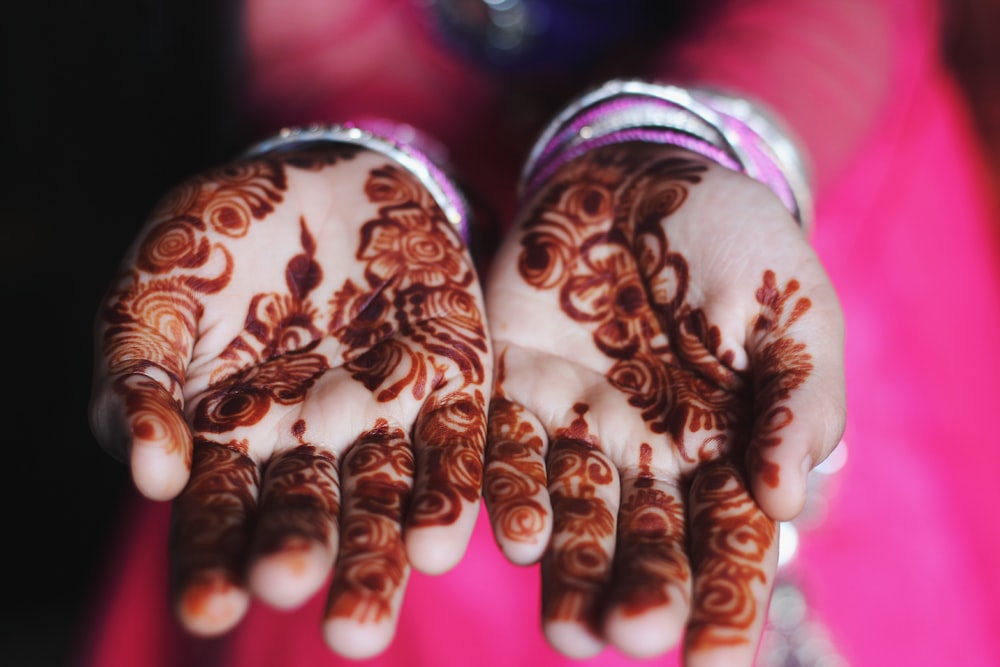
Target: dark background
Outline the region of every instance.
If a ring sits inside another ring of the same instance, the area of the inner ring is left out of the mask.
[[[0,176],[0,303],[3,363],[3,426],[0,436],[0,536],[0,662],[8,667],[70,665],[80,616],[97,590],[96,577],[129,485],[127,469],[100,450],[89,431],[86,414],[92,358],[91,324],[102,292],[136,230],[159,196],[180,179],[231,157],[250,141],[238,112],[240,51],[238,3],[234,0],[157,0],[109,1],[101,3],[8,3],[3,10],[3,123],[0,129],[4,176]],[[1000,44],[993,34],[1000,26],[1000,0],[954,0],[946,4],[953,14],[941,44],[971,98],[986,146],[1000,156]]]

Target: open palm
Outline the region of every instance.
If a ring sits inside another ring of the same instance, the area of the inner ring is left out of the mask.
[[[776,521],[795,516],[804,500],[805,474],[834,448],[843,430],[842,321],[836,294],[796,222],[766,187],[683,150],[653,145],[625,144],[596,150],[560,169],[525,207],[494,263],[487,290],[488,315],[497,357],[496,383],[490,410],[485,495],[497,541],[509,559],[517,563],[542,562],[542,620],[548,640],[561,652],[578,657],[593,655],[609,642],[628,654],[643,657],[663,653],[684,638],[686,664],[751,664],[776,566]]]
[[[382,154],[340,143],[239,160],[180,184],[160,204],[129,253],[97,319],[97,367],[90,419],[101,444],[130,464],[136,487],[151,499],[175,499],[171,541],[174,598],[181,621],[196,634],[216,635],[238,623],[253,594],[279,607],[294,607],[319,590],[334,569],[324,626],[327,642],[340,653],[360,657],[379,652],[390,641],[410,565],[431,573],[447,570],[461,558],[474,523],[480,494],[488,392],[492,363],[479,284],[464,246],[429,193],[412,175]]]

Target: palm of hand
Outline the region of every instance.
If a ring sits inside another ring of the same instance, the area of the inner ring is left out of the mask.
[[[460,557],[476,516],[485,436],[485,385],[492,372],[480,290],[469,257],[428,193],[407,173],[376,153],[329,145],[322,150],[264,156],[203,175],[177,188],[160,206],[132,252],[98,319],[99,357],[106,362],[95,389],[91,420],[102,443],[130,459],[136,485],[151,498],[170,498],[184,487],[175,504],[171,544],[178,612],[190,629],[210,635],[226,630],[239,619],[248,602],[247,589],[279,606],[296,606],[320,587],[338,559],[325,624],[328,641],[340,652],[361,656],[380,651],[390,639],[410,563],[432,572],[447,569]]]
[[[801,271],[820,300],[833,298],[804,241],[790,243],[792,250],[775,253],[761,240],[780,233],[800,235],[786,213],[757,205],[763,193],[752,182],[742,204],[754,219],[748,222],[706,206],[704,189],[741,178],[674,150],[604,148],[564,169],[539,194],[495,264],[487,300],[499,365],[491,408],[485,492],[497,540],[512,561],[526,563],[543,556],[543,623],[555,648],[580,657],[596,653],[606,639],[634,656],[654,655],[672,647],[687,624],[686,645],[690,665],[714,650],[728,652],[733,664],[750,662],[777,557],[775,525],[754,499],[749,488],[779,487],[780,465],[768,457],[793,430],[795,395],[814,371],[813,355],[792,334],[812,308],[794,278],[779,286],[775,272]],[[763,247],[733,247],[734,239],[756,239]],[[746,233],[768,215],[778,220]]]

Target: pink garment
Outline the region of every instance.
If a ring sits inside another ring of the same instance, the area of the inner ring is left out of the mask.
[[[1000,276],[995,211],[964,103],[943,70],[935,49],[936,19],[930,2],[875,2],[891,20],[890,43],[883,45],[888,84],[837,88],[836,73],[849,83],[856,64],[847,57],[839,70],[836,49],[812,55],[834,71],[831,83],[816,82],[816,95],[831,94],[832,113],[854,114],[854,108],[831,90],[873,108],[844,120],[843,136],[833,119],[791,113],[800,135],[822,160],[814,242],[840,295],[847,319],[848,463],[838,475],[826,522],[804,535],[796,570],[812,605],[852,667],[996,667],[1000,661],[1000,524],[993,515],[1000,506],[1000,456],[990,418],[999,395],[994,387],[1000,371]],[[149,666],[279,667],[358,664],[329,653],[319,632],[323,593],[294,613],[277,612],[256,603],[235,631],[220,639],[200,640],[186,636],[170,615],[166,594],[168,505],[137,499],[123,521],[120,541],[109,554],[106,584],[81,651],[81,667]],[[438,577],[412,574],[395,642],[381,657],[360,663],[380,666],[425,665],[532,666],[641,664],[608,650],[590,661],[572,661],[548,648],[539,629],[539,570],[508,565],[495,547],[483,510],[467,555],[453,571]],[[417,73],[411,120],[455,146],[476,135],[476,150],[457,148],[455,158],[474,181],[498,169],[506,178],[480,183],[481,191],[507,197],[514,155],[526,144],[503,144],[510,129],[496,123],[495,91],[468,68],[435,52],[432,43],[413,36],[420,44],[409,66]],[[327,43],[322,20],[294,54],[281,51],[280,20],[264,21],[266,0],[250,4],[251,45],[256,49],[254,98],[261,113],[287,123],[396,111],[382,85],[360,86],[356,95],[333,95],[317,85],[315,97],[294,99],[282,114],[282,93],[299,90],[304,79],[346,66]],[[739,87],[779,107],[783,91],[735,49],[712,48],[712,31],[754,22],[780,34],[778,21],[809,20],[785,0],[734,3],[730,14],[711,23],[665,70]],[[379,0],[370,4],[385,26],[409,5]],[[416,63],[424,57],[440,68],[427,72]],[[676,665],[675,655],[642,664]]]

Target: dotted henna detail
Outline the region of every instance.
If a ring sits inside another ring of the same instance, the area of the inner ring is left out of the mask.
[[[691,517],[692,533],[691,559],[695,566],[694,606],[688,629],[687,644],[695,649],[713,646],[743,644],[749,641],[747,632],[760,616],[754,586],[762,590],[769,584],[763,563],[776,537],[776,524],[759,508],[750,495],[737,467],[725,458],[702,467],[696,476],[690,492],[694,512]]]

